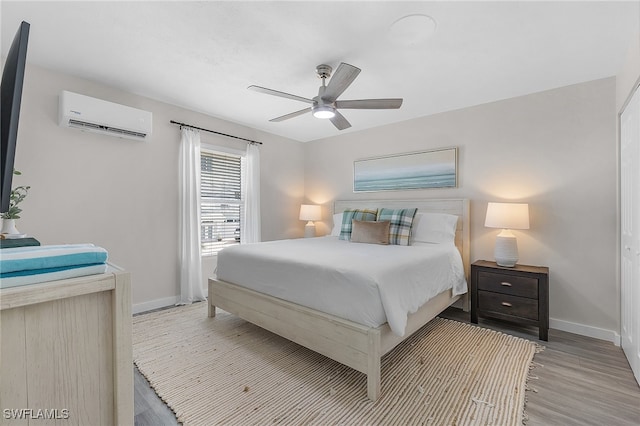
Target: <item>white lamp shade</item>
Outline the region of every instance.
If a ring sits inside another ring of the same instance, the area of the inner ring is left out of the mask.
[[[489,202],[487,209],[485,223],[485,227],[507,229],[529,229],[529,215],[528,204],[524,203],[497,203]]]
[[[322,219],[321,209],[321,205],[314,205],[302,204],[300,209],[299,220],[313,221]]]

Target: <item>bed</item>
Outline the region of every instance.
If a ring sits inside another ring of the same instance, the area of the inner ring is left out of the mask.
[[[468,292],[448,288],[430,296],[427,302],[408,311],[414,312],[404,316],[405,322],[397,320],[400,316],[391,315],[388,319],[397,318],[382,324],[379,315],[367,313],[372,319],[353,318],[349,319],[332,311],[330,303],[315,309],[308,303],[299,303],[295,297],[285,296],[278,293],[267,294],[252,288],[249,284],[240,282],[244,279],[240,273],[231,279],[209,278],[209,317],[214,317],[218,307],[319,353],[366,374],[367,378],[367,397],[374,401],[380,396],[380,358],[450,305],[460,300],[463,308],[468,310]],[[335,202],[334,213],[340,213],[347,209],[386,208],[394,209],[415,207],[419,213],[433,212],[450,214],[458,217],[453,248],[459,252],[466,286],[469,275],[469,199],[433,199],[429,200],[347,200]],[[286,275],[300,276],[301,271],[307,271],[307,281],[323,280],[329,290],[334,278],[330,271],[323,272],[312,265],[290,272],[283,268],[284,276],[279,280],[265,271],[265,281],[273,280],[273,288],[286,288],[278,281],[287,282]],[[321,245],[340,244],[332,241],[331,237],[313,238]],[[272,242],[262,244],[269,252],[273,247],[287,243]],[[300,245],[308,242],[292,240],[294,251]],[[261,244],[244,246],[256,250]],[[380,294],[384,304],[384,291],[380,289]],[[375,252],[378,247],[366,248]],[[352,243],[361,246],[369,245]]]

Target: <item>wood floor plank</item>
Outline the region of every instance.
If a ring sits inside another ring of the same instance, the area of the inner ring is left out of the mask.
[[[482,319],[479,325],[535,341],[545,346],[545,350],[534,357],[534,362],[543,365],[532,370],[532,375],[539,379],[529,381],[529,387],[536,390],[527,392],[526,412],[529,418],[526,426],[549,425],[593,425],[640,426],[640,387],[635,380],[622,350],[609,342],[552,329],[549,334],[549,342],[537,341],[537,329],[530,327],[515,327],[511,324],[498,321]],[[455,309],[449,309],[441,315],[451,319],[468,322],[468,313]]]
[[[135,426],[175,426],[179,425],[174,413],[169,408],[157,395],[151,387],[146,379],[135,366],[134,369],[134,384],[135,388],[134,397],[134,408],[135,416],[134,420]]]
[[[488,319],[481,319],[479,326],[485,327],[535,341],[544,346],[545,350],[535,356],[534,362],[542,365],[533,369],[531,375],[538,378],[529,380],[529,387],[536,391],[528,391],[526,410],[529,419],[526,426],[578,425],[583,426],[640,426],[640,387],[635,380],[622,350],[609,342],[551,329],[548,342],[538,341],[538,328],[521,326]],[[175,415],[158,397],[143,376],[135,368],[135,424],[139,426],[178,425]],[[464,322],[469,322],[469,313],[450,307],[441,316]]]

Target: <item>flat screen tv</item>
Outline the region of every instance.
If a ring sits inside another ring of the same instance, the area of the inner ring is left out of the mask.
[[[0,128],[1,145],[0,150],[1,157],[0,164],[1,185],[0,186],[1,196],[0,213],[6,212],[9,208],[11,190],[20,110],[27,51],[27,46],[30,27],[29,23],[23,21],[18,29],[7,55],[2,75],[0,91],[0,113],[1,117]]]

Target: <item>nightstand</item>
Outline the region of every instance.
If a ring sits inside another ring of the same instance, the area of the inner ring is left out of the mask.
[[[539,327],[539,340],[548,341],[549,315],[549,269],[545,267],[522,265],[517,265],[512,268],[499,266],[494,262],[480,260],[471,264],[471,323],[478,323],[478,317],[490,317]]]

